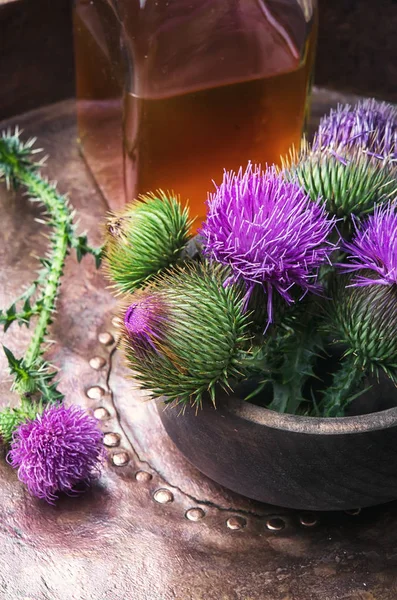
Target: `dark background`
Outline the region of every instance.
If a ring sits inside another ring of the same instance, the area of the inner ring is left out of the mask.
[[[0,0],[0,119],[33,108],[72,96],[74,91],[71,9],[72,0]],[[320,10],[320,24],[315,83],[320,86],[386,99],[397,102],[397,0],[319,0]]]

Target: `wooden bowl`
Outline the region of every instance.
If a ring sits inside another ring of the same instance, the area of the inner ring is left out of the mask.
[[[317,418],[280,414],[233,397],[224,396],[219,399],[215,410],[210,402],[203,402],[202,410],[187,409],[182,415],[178,407],[159,405],[159,414],[167,433],[184,456],[205,475],[224,486],[249,498],[284,507],[309,510],[344,510],[380,504],[397,499],[397,407],[370,414],[340,418]]]

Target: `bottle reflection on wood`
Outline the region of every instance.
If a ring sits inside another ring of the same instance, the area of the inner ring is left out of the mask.
[[[157,189],[172,190],[188,201],[198,225],[204,216],[207,195],[222,178],[223,169],[237,169],[250,161],[263,164],[276,162],[293,144],[299,144],[307,108],[316,34],[316,13],[314,0],[164,0],[77,0],[75,11],[75,36],[79,133],[86,160],[112,209],[142,193]]]

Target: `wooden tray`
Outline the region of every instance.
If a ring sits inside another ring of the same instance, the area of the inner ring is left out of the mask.
[[[32,600],[393,600],[397,598],[397,503],[352,514],[306,514],[252,502],[217,486],[189,465],[166,436],[153,404],[145,401],[140,393],[132,390],[115,347],[117,332],[113,322],[115,304],[100,273],[96,272],[90,256],[80,265],[70,256],[52,334],[56,341],[51,358],[61,369],[62,388],[68,400],[91,409],[103,425],[108,457],[102,477],[87,494],[78,499],[62,498],[55,508],[30,497],[7,462],[0,460],[0,507],[1,513],[0,598]],[[61,192],[68,191],[81,219],[81,229],[88,229],[91,243],[100,243],[99,224],[107,209],[78,151],[73,99],[45,107],[1,123],[0,130],[19,124],[26,136],[38,136],[40,145],[50,156],[46,172],[50,179],[58,180]],[[42,225],[33,220],[41,214],[22,194],[12,195],[0,186],[0,307],[6,306],[32,278],[38,263],[32,254],[42,254],[46,246]],[[320,90],[314,90],[312,126],[329,107],[351,98]],[[6,334],[5,343],[19,356],[29,337],[29,330],[14,327]],[[13,398],[5,375],[0,387],[3,405]],[[1,354],[0,365],[5,370],[5,361]]]

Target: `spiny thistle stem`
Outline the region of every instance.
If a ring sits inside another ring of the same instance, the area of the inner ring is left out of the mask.
[[[31,340],[24,357],[23,364],[29,369],[34,365],[40,355],[41,347],[49,324],[51,320],[51,316],[54,310],[58,291],[66,257],[68,252],[68,239],[67,234],[64,228],[59,228],[54,237],[54,243],[52,255],[53,259],[51,270],[43,293],[41,306],[37,323]]]
[[[338,417],[345,416],[345,409],[355,398],[363,393],[364,390],[357,393],[358,388],[364,377],[365,371],[361,369],[357,363],[357,359],[352,352],[344,357],[342,361],[339,369],[334,375],[332,384],[327,389],[324,394],[322,401],[321,412],[325,417]]]
[[[254,376],[265,375],[257,387],[246,399],[250,399],[261,393],[265,386],[272,387],[272,401],[267,407],[278,412],[296,414],[309,403],[303,394],[304,386],[310,378],[315,378],[314,367],[317,359],[323,351],[323,340],[318,332],[319,326],[319,320],[315,315],[310,304],[304,303],[302,307],[298,305],[289,308],[286,314],[277,325],[274,332],[270,332],[267,342],[262,343],[263,354],[259,351],[252,362]]]
[[[8,349],[4,349],[14,378],[14,389],[22,396],[39,394],[44,401],[58,400],[62,396],[51,382],[56,373],[50,371],[49,365],[41,358],[48,328],[55,305],[66,258],[71,247],[76,250],[78,261],[87,253],[94,255],[98,267],[100,262],[102,249],[89,247],[86,235],[77,235],[75,226],[73,222],[74,214],[69,205],[68,198],[58,192],[55,184],[50,182],[41,176],[39,168],[44,165],[44,160],[38,162],[34,161],[34,156],[39,150],[33,148],[34,140],[29,140],[24,143],[20,140],[20,133],[17,128],[14,133],[3,133],[0,139],[0,178],[5,179],[7,186],[16,188],[21,185],[25,188],[32,202],[40,202],[46,210],[48,216],[47,224],[53,228],[50,250],[46,258],[40,260],[43,266],[38,277],[26,291],[5,311],[0,311],[0,322],[6,330],[15,320],[20,324],[28,324],[33,315],[39,316],[29,345],[23,358],[17,360]],[[25,300],[21,311],[16,311],[16,301]],[[31,306],[30,299],[40,289],[40,295]]]
[[[9,132],[3,132],[0,138],[0,179],[5,179],[8,188],[18,188],[20,184],[25,187],[31,201],[43,204],[49,216],[48,224],[55,226],[64,223],[69,246],[76,249],[78,260],[88,253],[94,256],[98,267],[100,263],[103,249],[89,246],[86,235],[78,235],[73,220],[75,215],[69,204],[67,197],[58,192],[55,184],[48,181],[41,175],[39,169],[45,165],[45,158],[38,162],[33,160],[35,154],[40,153],[40,149],[32,148],[36,139],[31,139],[24,143],[20,139],[20,132],[17,128],[14,133]]]

